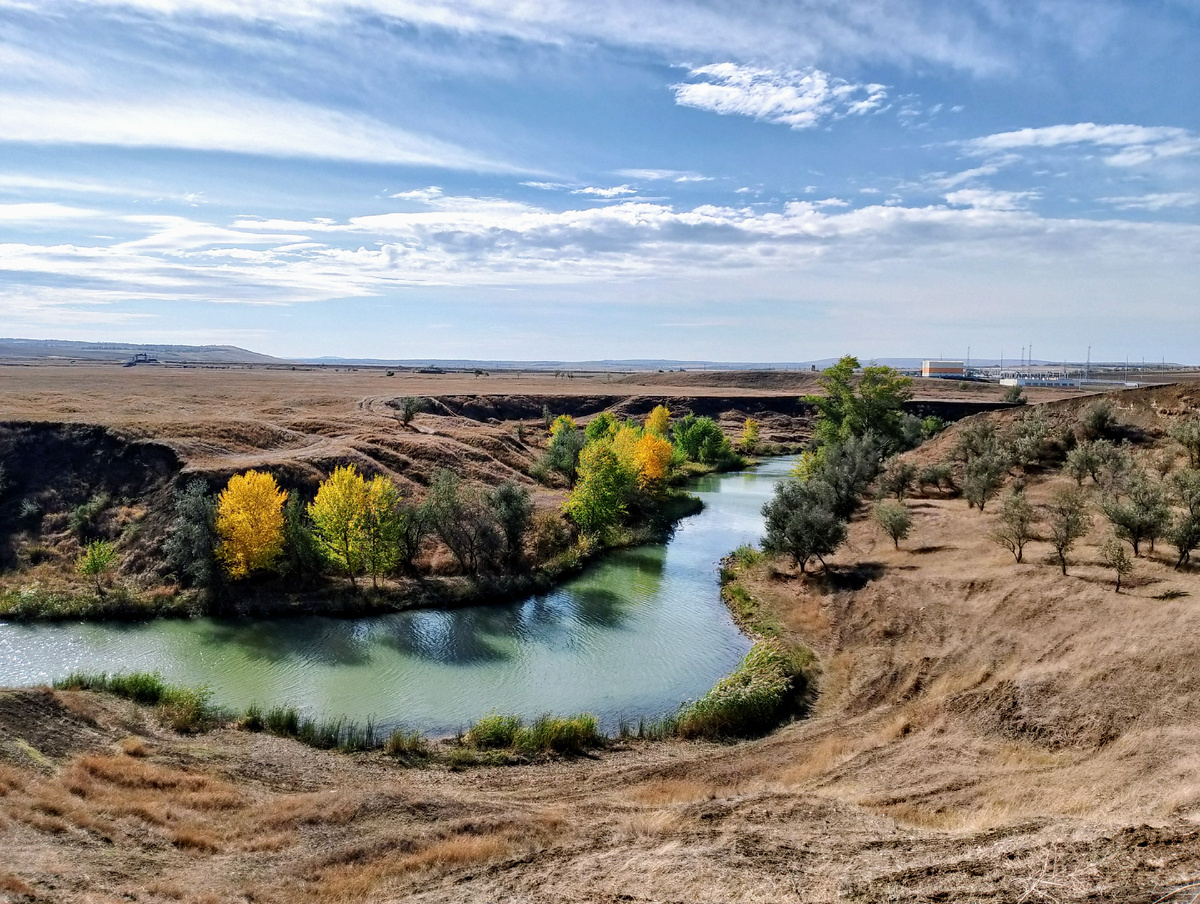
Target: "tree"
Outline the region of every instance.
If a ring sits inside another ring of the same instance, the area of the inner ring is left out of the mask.
[[[1044,508],[1044,520],[1048,528],[1048,540],[1054,548],[1058,557],[1063,575],[1067,574],[1067,555],[1076,542],[1086,536],[1092,524],[1086,501],[1081,491],[1076,487],[1064,487],[1055,491]]]
[[[397,405],[393,403],[398,409],[397,418],[403,427],[408,427],[416,415],[425,411],[427,407],[427,403],[425,399],[418,397],[407,396],[400,399]]]
[[[883,501],[877,504],[873,512],[874,520],[893,541],[895,548],[899,549],[899,542],[907,537],[911,527],[911,517],[907,508],[902,502]]]
[[[577,428],[574,418],[569,415],[564,414],[557,417],[550,426],[549,430],[551,439],[552,439],[559,433],[563,431],[575,431]]]
[[[1133,562],[1128,553],[1124,544],[1115,536],[1110,536],[1105,540],[1100,549],[1101,560],[1106,565],[1114,570],[1116,577],[1116,593],[1120,592],[1122,579],[1133,572]]]
[[[305,511],[305,505],[299,495],[290,495],[284,508],[284,547],[279,569],[285,574],[302,577],[311,577],[320,574],[324,561],[321,550],[313,533]]]
[[[987,501],[993,497],[1002,486],[1007,469],[1007,462],[998,453],[987,453],[971,459],[965,467],[963,483],[963,494],[967,500],[969,507],[978,507],[982,514]]]
[[[573,427],[563,426],[553,432],[544,460],[545,466],[562,474],[569,483],[575,483],[580,455],[586,443],[584,433]]]
[[[908,461],[893,457],[886,462],[883,473],[879,476],[879,492],[881,496],[895,495],[897,501],[903,501],[904,496],[910,492],[917,478],[918,470],[916,465]]]
[[[1038,519],[1034,509],[1023,491],[1014,489],[1003,502],[996,526],[989,535],[996,542],[1008,549],[1014,556],[1017,563],[1022,563],[1024,547],[1032,540],[1037,539],[1033,529]]]
[[[923,492],[926,487],[932,487],[940,491],[943,489],[943,484],[947,490],[954,490],[952,466],[946,462],[923,467],[920,471],[917,478],[917,483]]]
[[[732,457],[732,449],[728,440],[717,423],[710,417],[699,417],[689,414],[675,424],[672,435],[675,447],[681,450],[689,460],[710,465],[717,465]]]
[[[419,554],[421,546],[431,529],[432,521],[428,504],[401,500],[397,508],[396,550],[398,568],[407,573],[413,573],[416,559]]]
[[[614,415],[606,411],[594,417],[588,424],[585,431],[585,439],[588,443],[610,438],[615,434],[619,427],[619,423]]]
[[[802,399],[817,408],[816,434],[823,443],[837,442],[872,432],[883,438],[887,445],[896,446],[901,438],[900,420],[903,403],[912,397],[912,380],[892,368],[884,366],[863,367],[856,385],[854,375],[860,364],[857,358],[848,355],[842,357],[836,364],[824,370],[818,381],[824,391],[823,396],[807,396]]]
[[[357,586],[355,578],[363,570],[362,547],[360,537],[362,515],[367,506],[367,483],[352,464],[339,467],[321,484],[314,500],[308,507],[308,513],[314,524],[315,536],[324,556],[348,576],[353,587]]]
[[[1099,475],[1103,466],[1104,460],[1101,450],[1097,448],[1098,442],[1087,441],[1077,445],[1067,453],[1064,468],[1065,472],[1081,486],[1085,478],[1090,476],[1095,483],[1099,483]]]
[[[1169,481],[1173,499],[1185,509],[1173,522],[1167,534],[1167,539],[1178,551],[1177,569],[1190,560],[1191,553],[1200,545],[1200,470],[1186,469],[1172,475]]]
[[[762,547],[768,552],[791,555],[804,573],[809,560],[816,557],[826,569],[825,556],[830,555],[845,541],[847,534],[847,522],[835,513],[833,494],[830,487],[820,479],[811,479],[806,482],[786,480],[777,485],[772,500],[765,504],[762,511],[766,521],[766,531]]]
[[[654,489],[661,485],[668,475],[674,449],[671,443],[659,434],[647,431],[635,444],[633,454],[633,463],[639,486],[643,489]]]
[[[115,544],[111,542],[102,540],[97,540],[88,544],[78,559],[76,565],[78,573],[86,577],[94,578],[97,594],[102,597],[104,593],[101,581],[102,577],[112,572],[115,568],[118,556]]]
[[[491,507],[504,538],[504,562],[512,570],[518,566],[523,552],[525,535],[530,525],[533,513],[533,504],[529,491],[511,480],[507,480],[494,489],[490,495]]]
[[[1187,418],[1176,422],[1170,427],[1169,435],[1183,447],[1189,457],[1189,468],[1194,469],[1200,468],[1200,415],[1194,414]]]
[[[1036,406],[1014,424],[1006,437],[1005,445],[1008,459],[1025,470],[1040,463],[1043,457],[1049,426],[1044,410]]]
[[[760,430],[760,426],[758,421],[752,418],[747,418],[744,423],[742,433],[738,443],[739,448],[748,454],[752,454],[756,448],[759,438]]]
[[[1128,497],[1124,502],[1115,497],[1106,498],[1100,507],[1112,524],[1117,537],[1131,543],[1135,557],[1140,555],[1140,544],[1148,540],[1153,550],[1155,540],[1163,535],[1170,523],[1170,512],[1163,489],[1159,483],[1151,480],[1144,472],[1137,470],[1130,476],[1127,487]]]
[[[360,555],[364,570],[371,575],[373,586],[378,587],[378,577],[392,573],[398,564],[400,518],[398,509],[401,497],[400,491],[389,478],[377,475],[367,483],[362,506],[356,527],[356,539],[360,547]]]
[[[670,426],[671,414],[668,408],[662,405],[657,405],[647,417],[644,425],[647,432],[662,437],[667,437]]]
[[[458,477],[450,471],[442,470],[435,475],[427,501],[433,528],[454,556],[466,574],[478,575],[497,569],[505,549],[505,537],[488,498],[476,488],[464,489]]]
[[[879,473],[882,459],[882,448],[876,436],[872,433],[859,437],[852,437],[844,442],[825,445],[820,448],[809,469],[810,479],[820,480],[828,487],[832,494],[833,513],[844,520],[849,518],[860,508],[862,494]]]
[[[163,548],[166,560],[174,573],[183,583],[202,588],[211,588],[216,582],[219,572],[215,556],[218,539],[215,526],[216,506],[204,480],[195,477],[183,490],[175,492],[175,513]]]
[[[627,501],[634,482],[633,475],[623,466],[610,443],[593,443],[586,446],[580,458],[579,479],[564,506],[564,511],[582,531],[595,535],[602,535],[626,516]]]
[[[1080,426],[1085,438],[1093,440],[1107,438],[1116,432],[1117,424],[1111,403],[1106,399],[1100,399],[1090,405],[1081,413]]]
[[[284,507],[288,494],[279,488],[273,474],[251,470],[231,477],[226,487],[217,497],[215,527],[220,541],[217,556],[232,579],[241,579],[254,572],[271,568],[283,550],[284,540]]]

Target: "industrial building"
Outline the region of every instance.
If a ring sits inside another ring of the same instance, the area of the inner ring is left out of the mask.
[[[921,373],[923,377],[948,378],[960,379],[966,376],[965,365],[963,361],[938,360],[923,360]]]

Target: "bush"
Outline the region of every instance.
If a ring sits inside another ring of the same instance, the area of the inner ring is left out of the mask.
[[[873,518],[887,536],[893,540],[895,548],[899,549],[899,542],[908,536],[912,523],[910,514],[902,502],[894,502],[886,501],[877,504],[873,512]]]
[[[547,451],[540,461],[541,466],[546,469],[560,473],[573,485],[576,479],[580,456],[586,442],[584,433],[572,427],[560,429],[553,433]]]
[[[1129,479],[1128,488],[1128,498],[1124,503],[1114,497],[1105,498],[1100,507],[1113,526],[1115,535],[1131,544],[1135,556],[1140,555],[1141,542],[1149,542],[1153,551],[1155,540],[1163,536],[1170,523],[1170,512],[1162,486],[1149,478],[1144,472],[1135,471]]]
[[[504,539],[503,559],[506,566],[514,571],[518,566],[523,553],[524,539],[530,525],[533,512],[533,505],[530,494],[527,490],[508,479],[489,493],[490,505]]]
[[[454,556],[464,572],[469,575],[476,575],[497,570],[505,551],[505,535],[496,517],[489,496],[474,488],[463,488],[458,477],[450,471],[442,470],[436,474],[426,501],[432,527]]]
[[[391,403],[397,410],[397,418],[403,427],[407,427],[417,414],[424,412],[429,405],[424,398],[407,396]]]
[[[562,553],[571,543],[570,530],[560,517],[554,512],[542,510],[534,513],[529,531],[531,551],[537,563],[545,563]]]
[[[924,440],[930,439],[943,431],[947,425],[945,420],[938,416],[931,415],[924,418],[921,422],[921,429]]]
[[[845,541],[847,534],[847,522],[835,512],[836,501],[834,492],[823,480],[814,478],[802,483],[795,480],[784,480],[776,486],[774,497],[761,509],[766,521],[766,531],[763,543],[764,550],[775,553],[791,554],[804,573],[808,561],[815,556],[825,568],[824,556],[832,554]]]
[[[68,521],[69,528],[76,536],[83,537],[91,533],[94,529],[99,518],[111,504],[111,498],[107,492],[99,492],[91,496],[88,501],[74,508],[70,513]]]
[[[1115,537],[1110,537],[1105,540],[1100,549],[1101,560],[1105,565],[1113,570],[1115,574],[1115,586],[1116,592],[1120,592],[1122,579],[1133,572],[1133,563],[1123,543]]]
[[[1082,432],[1085,438],[1094,440],[1112,437],[1116,432],[1118,426],[1111,403],[1106,399],[1100,399],[1090,405],[1082,412],[1079,423]]]
[[[522,726],[522,721],[518,716],[494,714],[481,719],[470,726],[465,737],[465,742],[471,746],[482,749],[508,748],[512,747]]]
[[[77,560],[76,567],[79,574],[94,578],[97,594],[102,596],[104,592],[101,579],[113,571],[116,567],[118,556],[115,544],[107,541],[98,540],[89,543]]]
[[[528,725],[517,716],[494,714],[478,721],[471,726],[463,738],[465,745],[481,750],[517,749],[532,753],[582,753],[589,749],[602,746],[607,740],[601,733],[596,717],[590,714],[582,714],[568,717],[542,716]]]
[[[673,444],[690,460],[704,464],[720,466],[734,460],[734,455],[731,444],[715,421],[708,417],[699,417],[689,414],[676,424],[672,433]]]
[[[1018,385],[1011,385],[1004,388],[1001,393],[1000,400],[1007,403],[1023,405],[1027,403],[1027,399],[1023,392],[1022,387]]]
[[[612,438],[619,428],[619,424],[615,416],[609,412],[605,411],[594,417],[588,424],[585,430],[585,442],[593,442]]]
[[[898,501],[902,501],[904,497],[912,488],[917,478],[918,470],[916,465],[908,461],[892,457],[886,464],[883,472],[879,478],[879,493],[882,498],[893,494]]]
[[[940,491],[944,487],[948,490],[954,490],[953,475],[952,467],[947,463],[940,463],[923,467],[917,475],[917,484],[923,491],[928,487],[932,487]]]
[[[998,453],[987,453],[971,459],[966,465],[963,482],[963,494],[967,500],[969,507],[978,507],[982,514],[988,500],[994,496],[1002,486],[1007,470],[1007,461]]]
[[[762,641],[754,645],[735,671],[721,679],[704,697],[684,708],[677,718],[675,731],[681,738],[696,738],[745,737],[763,733],[776,725],[788,706],[794,678],[789,672],[787,655],[778,644],[772,641]]]
[[[818,481],[828,488],[832,497],[831,505],[834,514],[843,519],[849,519],[860,507],[863,493],[869,485],[879,474],[883,458],[883,446],[875,434],[869,433],[863,436],[852,436],[849,440],[823,445],[812,459],[807,470],[809,479]]]
[[[215,583],[219,573],[215,557],[217,538],[215,527],[216,507],[205,482],[198,478],[189,482],[185,489],[175,492],[175,512],[164,546],[165,558],[170,568],[183,585],[210,589]]]
[[[284,508],[284,543],[280,569],[283,574],[309,578],[320,574],[324,564],[324,556],[307,517],[304,504],[298,495],[291,495]]]
[[[1033,507],[1022,490],[1014,489],[1004,501],[1000,512],[997,526],[992,530],[989,536],[1012,553],[1017,563],[1022,563],[1024,547],[1035,538],[1034,527],[1037,522],[1037,516]]]

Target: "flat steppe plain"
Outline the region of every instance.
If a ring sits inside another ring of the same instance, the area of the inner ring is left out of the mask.
[[[741,584],[820,658],[819,693],[812,716],[758,740],[736,744],[620,742],[592,757],[513,767],[403,768],[381,754],[337,755],[228,727],[192,736],[174,734],[150,710],[82,692],[0,691],[0,898],[52,901],[249,901],[694,902],[983,901],[1194,902],[1200,866],[1200,570],[1175,570],[1167,547],[1139,558],[1127,589],[1117,595],[1097,553],[1106,529],[1100,516],[1062,576],[1046,543],[1032,543],[1021,565],[987,537],[993,518],[937,493],[910,501],[915,530],[898,551],[861,517],[825,577],[804,576],[784,562],[763,562],[744,573]],[[86,416],[119,396],[125,407],[104,415],[116,427],[183,423],[203,412],[229,412],[213,383],[165,394],[160,387],[127,392],[126,374],[102,373],[84,387],[47,372],[43,402],[79,408],[42,417]],[[288,396],[262,385],[236,393],[246,418],[275,406],[348,419],[347,400],[452,393],[360,371]],[[1200,386],[1123,393],[1114,399],[1119,417],[1141,430],[1144,459],[1167,449],[1162,428],[1200,401]],[[1033,501],[1041,501],[1066,478],[1048,470],[1027,477]],[[0,371],[0,413],[35,404],[12,387]],[[932,460],[948,451],[949,434],[914,454]],[[1063,421],[1077,415],[1080,399],[1049,407]],[[181,414],[152,409],[168,397],[187,409]]]

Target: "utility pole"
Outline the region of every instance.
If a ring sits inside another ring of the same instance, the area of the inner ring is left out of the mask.
[[[1090,379],[1090,350],[1091,348],[1089,344],[1087,351],[1087,363],[1085,369],[1085,382],[1088,382]]]

